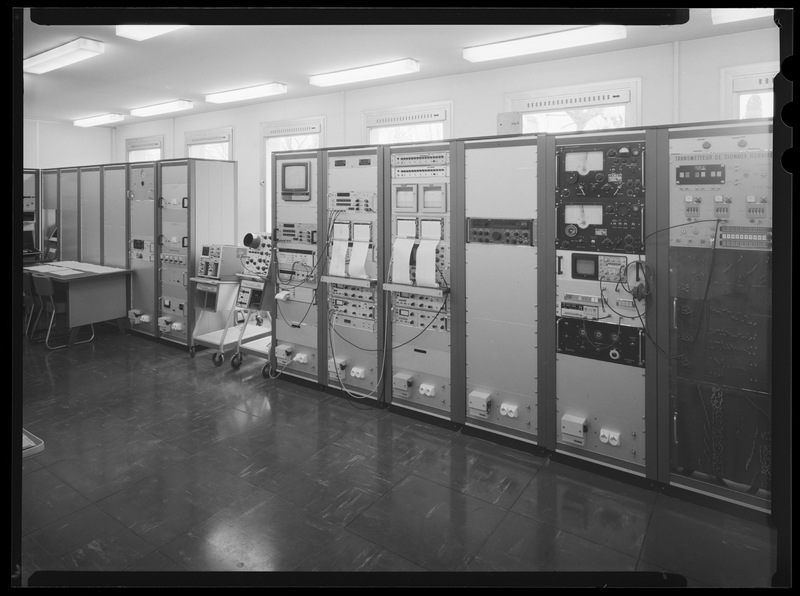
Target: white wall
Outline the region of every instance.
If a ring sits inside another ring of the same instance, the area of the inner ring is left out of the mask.
[[[151,123],[122,125],[116,128],[78,129],[70,125],[25,122],[24,167],[45,168],[118,162],[125,160],[125,140],[129,138],[165,135],[165,158],[184,157],[184,134],[189,131],[234,127],[234,160],[238,162],[238,229],[252,231],[256,222],[264,222],[267,197],[262,183],[264,177],[260,127],[262,123],[325,117],[325,147],[360,145],[365,142],[362,120],[362,112],[451,100],[453,107],[452,139],[496,135],[496,115],[505,110],[505,94],[635,77],[641,78],[641,126],[648,126],[720,120],[720,68],[774,61],[779,59],[779,33],[777,28],[744,33],[615,52],[596,54],[578,58],[496,69],[477,73],[378,86],[369,89],[334,93],[302,99],[274,101],[205,114],[180,116]]]
[[[754,64],[779,60],[779,31],[776,27],[770,30],[763,30],[705,39],[682,42],[678,67],[679,81],[679,112],[681,116],[680,122],[701,122],[725,118],[721,111],[721,99],[719,93],[721,69],[736,66]]]
[[[39,169],[56,168],[106,163],[112,153],[112,140],[115,134],[114,129],[102,127],[92,128],[82,128],[69,124],[56,123],[41,121],[23,120],[23,168]]]

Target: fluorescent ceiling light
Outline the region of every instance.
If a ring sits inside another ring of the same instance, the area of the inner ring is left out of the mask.
[[[73,121],[75,126],[84,127],[89,127],[112,123],[122,121],[125,117],[121,114],[117,114],[113,113],[109,114],[77,120]]]
[[[178,111],[190,109],[193,107],[193,102],[186,100],[178,100],[170,102],[139,108],[131,110],[130,114],[133,116],[138,116],[143,117]]]
[[[774,9],[770,8],[735,8],[731,9],[711,9],[712,24],[716,25],[757,18],[761,18],[774,15]]]
[[[142,41],[186,27],[186,25],[116,25],[116,35],[138,41]]]
[[[262,85],[206,95],[205,101],[212,103],[225,103],[257,98],[286,93],[287,91],[287,85],[280,83],[270,83]]]
[[[23,70],[29,73],[40,74],[78,62],[103,53],[104,49],[104,43],[84,38],[79,38],[71,42],[29,58],[23,61]]]
[[[525,55],[622,39],[627,36],[626,26],[616,25],[599,25],[578,28],[526,38],[467,48],[463,49],[463,58],[471,62],[479,62]]]
[[[418,72],[420,68],[419,62],[412,59],[404,59],[398,61],[319,75],[314,75],[309,78],[309,84],[317,86],[329,86],[383,78],[393,76]]]

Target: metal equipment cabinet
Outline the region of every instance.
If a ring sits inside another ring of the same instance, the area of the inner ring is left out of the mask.
[[[196,272],[200,247],[211,244],[236,244],[236,210],[237,206],[236,175],[236,162],[230,161],[195,159],[177,159],[157,162],[158,216],[157,261],[158,265],[157,294],[158,338],[188,346],[194,327],[194,297],[190,290],[190,279]]]
[[[156,162],[141,162],[129,164],[126,196],[129,221],[128,241],[129,245],[129,267],[133,272],[130,289],[129,314],[130,327],[133,332],[155,337],[157,333],[156,265],[157,261],[155,192],[156,188]]]

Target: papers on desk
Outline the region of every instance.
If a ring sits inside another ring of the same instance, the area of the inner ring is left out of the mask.
[[[64,277],[86,273],[110,273],[121,270],[116,268],[72,261],[61,261],[53,263],[26,267],[27,271],[42,273],[55,276]]]
[[[27,267],[24,269],[27,271],[45,273],[50,273],[61,270],[63,268],[57,266],[49,265],[37,265],[33,266]]]
[[[83,272],[98,273],[110,273],[120,270],[117,268],[73,261],[64,261],[58,263],[58,266]]]
[[[48,275],[51,275],[61,277],[65,277],[83,274],[85,272],[79,270],[60,267],[55,270],[48,272]]]
[[[36,273],[43,273],[49,276],[66,277],[85,274],[84,272],[79,270],[60,266],[48,265],[41,265],[39,266],[34,266],[26,268],[26,270]]]

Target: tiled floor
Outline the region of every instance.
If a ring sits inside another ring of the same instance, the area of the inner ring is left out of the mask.
[[[584,469],[462,429],[425,420],[395,408],[380,408],[318,391],[285,379],[264,379],[261,359],[247,355],[240,369],[214,365],[207,349],[193,357],[176,346],[98,326],[94,342],[57,351],[23,341],[23,427],[46,442],[44,452],[23,460],[21,528],[22,586],[38,571],[158,572],[155,583],[174,582],[173,570],[194,581],[195,572],[231,572],[240,584],[268,582],[294,571],[289,580],[324,585],[341,577],[321,572],[393,572],[347,575],[349,582],[435,582],[440,574],[412,574],[404,572],[443,572],[447,582],[468,585],[541,585],[588,576],[577,572],[624,572],[623,578],[662,576],[632,572],[667,572],[696,587],[768,587],[776,567],[776,534],[768,519],[731,513]],[[111,574],[110,585],[151,581],[151,574]]]

